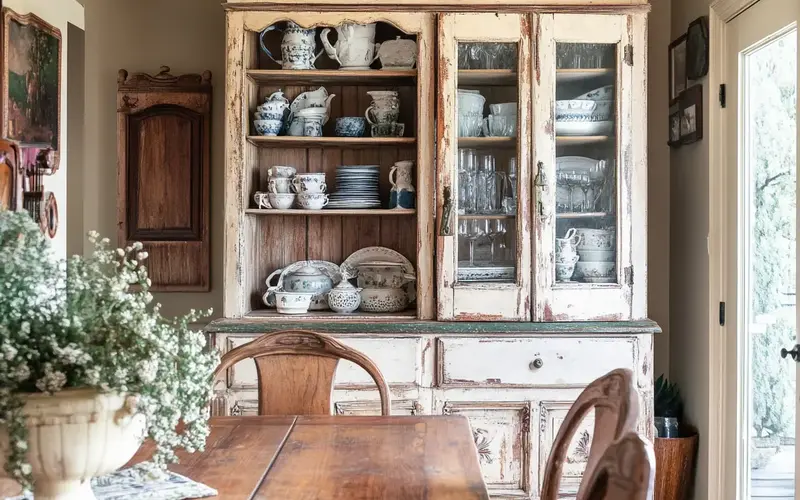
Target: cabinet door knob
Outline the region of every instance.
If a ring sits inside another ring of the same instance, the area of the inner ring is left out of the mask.
[[[529,364],[530,369],[533,370],[542,368],[544,363],[542,359],[541,358],[537,358]]]

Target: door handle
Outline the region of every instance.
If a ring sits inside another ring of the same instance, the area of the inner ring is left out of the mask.
[[[452,226],[452,222],[453,202],[451,188],[448,186],[444,188],[443,197],[443,204],[442,219],[440,223],[440,228],[439,235],[443,237],[449,236],[453,236],[454,234]]]
[[[789,355],[791,355],[792,359],[797,362],[800,362],[800,344],[794,346],[793,350],[788,351],[784,348],[781,349],[781,357],[785,359]]]

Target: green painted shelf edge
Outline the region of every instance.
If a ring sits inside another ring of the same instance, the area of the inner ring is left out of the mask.
[[[245,318],[243,319],[218,319],[205,326],[205,333],[250,334],[261,334],[292,329],[300,329],[332,334],[362,333],[397,334],[452,334],[545,335],[559,334],[582,335],[641,335],[662,333],[661,328],[652,320],[609,322],[567,322],[547,323],[525,322],[450,322],[428,321],[315,321]]]

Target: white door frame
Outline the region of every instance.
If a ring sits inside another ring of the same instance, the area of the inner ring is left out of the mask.
[[[739,337],[735,329],[739,318],[728,315],[725,326],[721,326],[718,305],[722,302],[730,303],[737,298],[728,296],[731,259],[736,260],[738,255],[727,246],[730,230],[727,209],[733,195],[728,188],[733,176],[738,176],[738,169],[729,168],[739,160],[726,142],[730,126],[738,126],[738,117],[731,116],[727,109],[723,109],[715,97],[720,86],[726,80],[729,53],[727,44],[728,22],[760,0],[714,0],[711,6],[709,16],[710,48],[709,87],[709,228],[708,240],[709,262],[709,315],[708,320],[709,342],[709,433],[706,439],[708,452],[708,500],[735,499],[740,497],[738,474],[742,464],[736,463],[741,455],[738,448],[743,444],[736,439],[741,415],[738,386],[742,375],[738,366],[728,366],[731,352],[736,352]]]

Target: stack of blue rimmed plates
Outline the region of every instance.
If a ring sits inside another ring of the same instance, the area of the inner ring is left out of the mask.
[[[336,192],[329,195],[329,202],[326,208],[333,209],[369,209],[381,207],[379,188],[380,165],[354,165],[352,166],[341,166],[337,168],[336,177]]]

